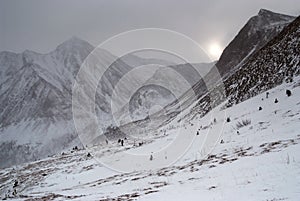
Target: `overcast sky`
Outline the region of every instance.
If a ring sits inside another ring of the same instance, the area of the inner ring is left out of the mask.
[[[27,49],[43,53],[53,50],[56,46],[72,36],[76,36],[89,42],[94,46],[116,34],[133,29],[142,28],[153,27],[170,29],[184,34],[190,37],[207,49],[212,42],[218,43],[223,48],[229,43],[250,17],[256,15],[260,8],[269,9],[273,11],[296,16],[300,14],[300,0],[211,0],[207,1],[195,0],[117,0],[18,0],[0,0],[0,51],[5,50],[16,52],[21,52]]]

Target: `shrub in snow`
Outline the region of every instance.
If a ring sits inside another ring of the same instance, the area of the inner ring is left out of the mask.
[[[17,195],[17,193],[16,189],[13,189],[13,191],[12,195],[15,196]]]
[[[154,160],[153,159],[153,155],[150,155],[150,161]]]
[[[13,188],[16,188],[18,185],[18,183],[17,179],[14,183]]]
[[[293,78],[292,77],[288,77],[285,79],[286,83],[293,82]]]
[[[274,103],[278,103],[278,99],[276,97]]]
[[[290,90],[286,90],[286,94],[288,97],[292,95],[290,94],[292,94]]]
[[[226,121],[229,122],[231,121],[230,117],[227,117]]]
[[[236,125],[236,126],[238,129],[251,124],[251,120],[249,119],[244,119],[246,120],[239,121]]]

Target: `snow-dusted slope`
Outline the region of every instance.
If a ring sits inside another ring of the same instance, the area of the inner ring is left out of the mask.
[[[106,147],[102,149],[104,156],[124,150],[141,153],[141,152],[150,154],[172,142],[177,136],[175,128],[180,124],[185,135],[193,136],[194,140],[187,153],[173,165],[165,168],[148,171],[138,171],[127,173],[118,173],[103,166],[87,155],[87,151],[83,150],[67,152],[63,155],[59,154],[39,161],[1,170],[1,198],[16,198],[20,200],[34,199],[55,200],[117,200],[181,200],[185,199],[194,200],[236,200],[242,198],[246,200],[298,200],[299,196],[300,166],[300,135],[298,131],[300,115],[300,79],[298,75],[292,83],[285,83],[268,91],[270,95],[266,99],[266,93],[262,93],[239,104],[223,110],[223,104],[215,108],[203,118],[198,115],[192,120],[186,119],[179,124],[180,115],[156,134],[144,139],[144,146],[134,148],[132,140],[128,139],[123,148],[116,142],[109,143]],[[217,127],[223,127],[220,137],[212,151],[199,146],[208,134],[212,134]],[[286,89],[292,90],[292,96],[286,96]],[[185,112],[189,112],[195,108],[191,106]],[[227,115],[231,118],[231,122],[226,122]],[[242,125],[239,124],[246,120],[248,124]],[[278,104],[273,102],[275,98],[279,100]],[[157,157],[154,152],[154,163]],[[200,135],[195,135],[198,130]],[[260,105],[262,110],[257,109]],[[17,180],[17,185],[13,187]]]

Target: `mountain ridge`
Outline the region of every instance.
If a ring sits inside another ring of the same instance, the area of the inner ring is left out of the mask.
[[[261,9],[258,14],[250,18],[224,50],[219,60],[216,64],[216,66],[222,76],[228,73],[232,69],[239,65],[248,54],[252,54],[257,51],[280,32],[285,26],[295,19],[295,17],[273,12],[265,9]]]

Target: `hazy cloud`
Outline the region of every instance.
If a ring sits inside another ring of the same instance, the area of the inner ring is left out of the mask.
[[[60,43],[74,35],[88,41],[95,46],[106,39],[116,34],[133,29],[150,27],[154,27],[170,29],[185,34],[201,44],[205,49],[211,42],[217,42],[223,47],[227,45],[251,16],[256,15],[260,8],[266,8],[274,11],[291,15],[298,15],[300,11],[300,5],[298,0],[255,0],[249,1],[227,0],[216,0],[206,1],[192,0],[188,1],[160,0],[124,0],[120,1],[102,0],[48,0],[44,1],[36,0],[28,0],[24,1],[12,0],[1,0],[0,3],[0,50],[7,50],[17,52],[21,52],[27,49],[33,50],[39,52],[47,52],[55,48]]]

